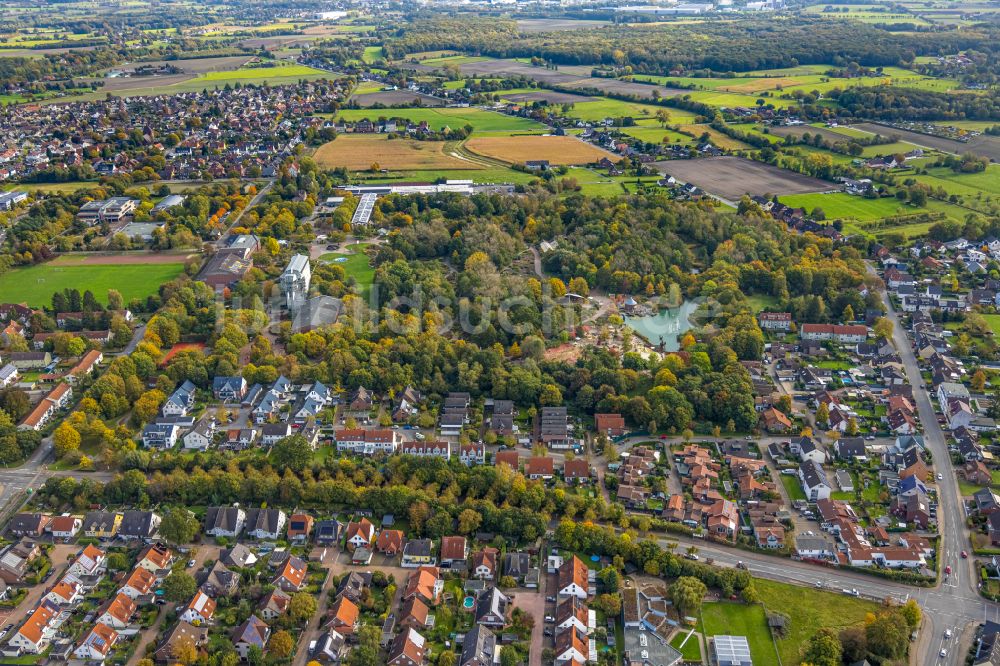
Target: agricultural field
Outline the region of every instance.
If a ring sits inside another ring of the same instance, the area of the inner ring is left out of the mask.
[[[224,71],[207,72],[198,77],[199,81],[212,82],[238,80],[242,83],[252,82],[256,80],[268,80],[280,78],[304,78],[324,73],[319,70],[303,65],[290,64],[271,67],[245,67],[228,72]]]
[[[703,135],[707,134],[714,145],[724,150],[743,150],[750,149],[751,146],[720,132],[706,124],[695,124],[693,125],[681,125],[677,126],[678,131],[682,133],[698,139]]]
[[[89,262],[84,264],[56,261],[24,268],[15,268],[0,276],[0,302],[25,303],[34,307],[50,305],[52,293],[69,288],[88,288],[100,302],[106,302],[108,289],[117,289],[122,295],[126,303],[134,298],[143,299],[158,292],[160,286],[180,275],[184,270],[183,258],[178,258],[177,263],[114,263],[114,258],[108,258],[109,263]]]
[[[819,4],[807,7],[801,10],[805,13],[830,19],[847,19],[867,23],[892,25],[903,23],[912,24],[916,26],[929,26],[929,22],[918,16],[904,12],[888,11],[878,11],[875,5],[837,5],[833,8],[837,11],[828,12],[823,10],[830,5]]]
[[[546,160],[555,165],[575,165],[593,163],[604,157],[616,158],[617,156],[572,137],[564,136],[515,136],[511,137],[474,137],[468,140],[465,145],[468,150],[477,154],[511,164],[519,164],[531,160]]]
[[[419,141],[401,138],[390,141],[387,135],[344,135],[318,148],[313,156],[319,165],[326,168],[344,167],[356,171],[367,170],[374,164],[391,171],[445,169],[449,170],[478,169],[481,165],[458,156],[453,143],[441,141]]]
[[[945,152],[960,154],[966,152],[972,152],[989,158],[994,161],[1000,160],[1000,137],[986,136],[975,137],[966,142],[962,142],[942,137],[933,136],[886,126],[874,123],[859,123],[855,128],[875,133],[888,134],[890,133],[897,136],[902,140],[921,146],[935,149]]]
[[[692,143],[692,137],[673,130],[660,127],[646,126],[634,126],[621,129],[627,135],[646,142],[657,144],[666,142],[671,143],[689,144]]]
[[[607,25],[607,21],[549,18],[542,19],[521,19],[517,21],[517,27],[520,32],[524,33],[557,31],[568,30],[577,30],[601,27]]]
[[[844,219],[852,219],[860,221],[869,221],[898,215],[925,212],[926,209],[918,208],[905,204],[892,197],[885,197],[877,199],[869,199],[840,192],[830,193],[803,194],[780,197],[780,201],[788,206],[804,208],[808,213],[819,207],[824,212],[827,220]]]
[[[600,121],[609,118],[632,117],[637,121],[648,118],[653,121],[657,112],[662,109],[669,113],[671,123],[679,123],[694,122],[696,118],[695,114],[682,110],[632,102],[628,102],[601,97],[590,97],[588,102],[576,102],[567,114],[569,117],[588,122]]]
[[[196,75],[188,73],[160,76],[102,79],[104,86],[96,91],[46,100],[45,103],[102,99],[109,94],[125,97],[164,95],[199,92],[207,88],[222,88],[227,85],[244,84],[260,85],[266,82],[270,85],[277,85],[295,83],[301,80],[314,80],[330,77],[328,73],[310,67],[294,64],[285,64],[272,67],[255,67],[234,69],[222,71],[204,71]]]
[[[831,190],[834,186],[821,180],[769,165],[737,157],[717,157],[691,160],[678,160],[655,163],[662,172],[668,174],[685,183],[691,183],[710,193],[735,202],[745,194],[757,195],[774,194],[801,194]]]
[[[396,105],[411,105],[416,102],[423,106],[433,107],[444,106],[444,100],[408,90],[378,90],[359,93],[357,97],[352,99],[357,105],[367,108],[377,105],[389,106]]]
[[[533,90],[526,92],[506,92],[502,94],[503,99],[519,103],[529,103],[537,101],[543,101],[549,104],[584,103],[588,102],[593,98],[585,96],[562,92],[543,90]]]
[[[796,76],[744,76],[728,78],[716,77],[676,77],[645,75],[633,76],[635,81],[645,81],[661,85],[687,88],[692,87],[698,90],[713,90],[743,94],[752,95],[762,92],[776,90],[791,86],[804,84],[819,79],[817,75],[809,75]]]
[[[7,191],[16,189],[29,192],[54,193],[62,192],[67,193],[75,192],[80,190],[98,187],[100,183],[93,181],[66,181],[68,182],[48,183],[30,183],[8,184],[0,186],[0,191]]]
[[[337,112],[334,118],[352,122],[364,119],[376,120],[380,118],[401,118],[413,123],[427,122],[431,130],[440,130],[446,127],[456,128],[472,125],[474,135],[492,134],[505,135],[517,133],[543,132],[549,130],[546,126],[528,119],[509,116],[491,111],[472,108],[409,108],[405,109],[375,109],[371,110],[351,109],[344,109]]]

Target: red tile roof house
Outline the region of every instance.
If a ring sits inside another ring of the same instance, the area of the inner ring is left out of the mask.
[[[525,466],[525,474],[530,479],[551,479],[554,474],[554,463],[553,458],[546,456],[540,457],[536,456],[531,458]]]
[[[401,553],[405,539],[402,531],[398,530],[383,530],[378,536],[375,543],[375,550],[388,556],[394,556]]]
[[[465,536],[446,536],[442,537],[440,549],[440,562],[441,568],[464,568],[469,552]]]
[[[359,615],[360,614],[358,606],[348,598],[341,595],[330,608],[327,614],[327,621],[324,628],[334,630],[341,635],[345,636],[354,632],[358,625]]]
[[[55,516],[49,523],[47,529],[52,535],[54,539],[70,539],[76,535],[82,527],[84,521],[78,516]]]
[[[314,520],[312,516],[302,513],[294,513],[289,518],[289,524],[287,532],[287,536],[290,541],[296,541],[303,542],[307,540],[314,524]]]
[[[499,552],[496,548],[486,547],[472,555],[471,575],[476,578],[487,580],[493,580],[497,572],[497,563]]]
[[[346,530],[345,536],[347,547],[351,552],[360,547],[371,547],[375,537],[375,527],[367,518],[363,518],[359,521],[349,523]]]
[[[517,471],[519,470],[519,455],[517,451],[513,449],[501,449],[494,455],[494,462],[496,465],[507,464],[512,470]]]
[[[421,666],[425,663],[426,639],[413,629],[408,629],[396,637],[391,644],[387,656],[387,666]]]
[[[589,573],[586,564],[578,557],[574,555],[570,560],[564,562],[558,569],[558,579],[557,590],[560,597],[574,596],[585,600],[589,593]]]
[[[283,615],[287,612],[291,598],[288,594],[279,589],[273,590],[262,599],[258,607],[261,617],[266,621],[272,621]]]
[[[420,598],[425,604],[433,606],[439,602],[444,583],[437,567],[424,566],[411,573],[407,580],[402,597],[404,601],[416,597]]]
[[[289,557],[285,562],[280,572],[273,581],[274,585],[286,592],[295,592],[301,590],[306,581],[307,569],[306,563],[302,560],[296,557]]]
[[[625,421],[621,414],[614,414],[607,413],[603,414],[595,414],[595,426],[598,433],[606,435],[609,437],[617,437],[625,434],[626,430]]]
[[[585,483],[591,481],[591,473],[589,461],[585,459],[573,459],[564,462],[563,472],[564,480],[568,483],[576,481],[576,482]]]
[[[418,596],[412,596],[402,604],[400,612],[400,627],[417,629],[426,627],[429,614],[429,608]]]

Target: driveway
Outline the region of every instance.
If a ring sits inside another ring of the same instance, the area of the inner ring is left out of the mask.
[[[518,588],[512,592],[515,596],[514,606],[524,611],[534,619],[534,623],[531,635],[529,653],[529,665],[534,666],[541,666],[541,657],[545,638],[543,634],[545,610],[545,600],[544,589],[545,577],[541,577],[541,587],[537,590],[530,590],[526,588]]]
[[[158,610],[158,614],[157,618],[151,626],[139,633],[136,639],[138,641],[137,646],[132,656],[128,661],[129,666],[133,666],[145,657],[146,648],[149,644],[153,643],[163,626],[165,619],[168,614],[165,610],[173,608],[174,604],[168,604],[165,606],[157,606]]]

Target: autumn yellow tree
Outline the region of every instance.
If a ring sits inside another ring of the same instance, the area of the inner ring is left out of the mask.
[[[74,451],[78,450],[81,442],[81,435],[74,427],[67,422],[63,422],[53,433],[53,440],[56,456],[61,458]]]

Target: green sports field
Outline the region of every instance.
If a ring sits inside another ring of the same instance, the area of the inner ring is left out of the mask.
[[[69,288],[75,288],[81,291],[90,290],[100,303],[106,302],[107,290],[114,288],[121,293],[126,303],[133,298],[144,298],[157,293],[160,285],[177,277],[183,272],[183,263],[147,264],[99,264],[83,266],[59,266],[50,263],[14,269],[0,276],[0,302],[15,303],[25,303],[34,307],[49,305],[53,293]]]

